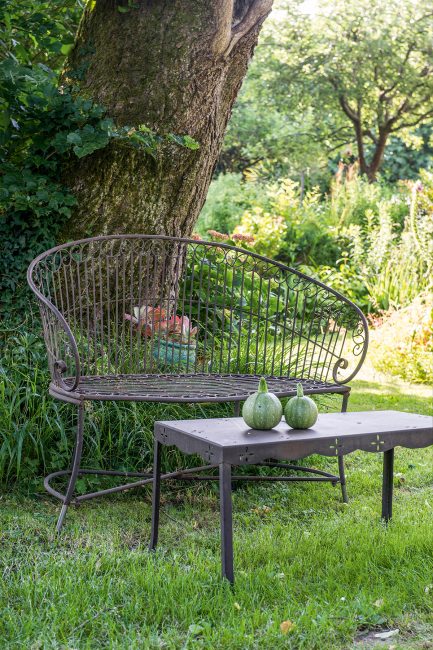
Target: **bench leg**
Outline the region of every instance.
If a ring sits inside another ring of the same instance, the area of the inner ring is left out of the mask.
[[[161,443],[155,439],[154,446],[153,482],[152,503],[151,539],[149,545],[149,550],[155,550],[158,541],[159,523],[160,499],[161,469]]]
[[[61,532],[68,507],[72,499],[79,471],[83,445],[84,408],[83,402],[78,407],[78,415],[76,440],[70,477],[65,497],[57,523],[56,530],[59,535]]]
[[[234,583],[233,556],[233,541],[232,518],[232,504],[231,481],[231,465],[227,463],[220,463],[219,468],[220,507],[221,531],[221,545],[222,575],[233,585]]]
[[[386,522],[390,520],[392,516],[393,481],[394,455],[394,448],[384,452],[383,457],[383,472],[382,495],[382,517]]]

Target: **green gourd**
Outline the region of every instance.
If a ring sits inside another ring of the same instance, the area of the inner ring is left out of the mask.
[[[242,411],[243,418],[247,425],[254,429],[261,430],[269,430],[276,426],[281,421],[283,409],[280,400],[272,393],[268,392],[267,385],[265,380],[262,376],[259,383],[258,391],[248,397],[243,406]]]
[[[287,403],[284,412],[286,421],[289,426],[295,429],[307,429],[313,426],[317,420],[318,416],[318,410],[316,405],[313,400],[306,396],[304,396],[302,384],[298,382],[297,387],[297,396],[290,399]]]

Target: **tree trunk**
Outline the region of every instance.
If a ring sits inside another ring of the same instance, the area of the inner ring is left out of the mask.
[[[157,0],[136,0],[131,4],[114,0],[88,2],[78,32],[75,46],[66,65],[63,82],[79,80],[80,92],[105,107],[118,126],[144,124],[160,134],[188,134],[198,141],[200,148],[194,151],[174,144],[162,144],[154,159],[140,151],[114,142],[104,149],[73,163],[65,180],[78,199],[78,205],[63,234],[63,238],[76,238],[90,235],[120,233],[152,233],[187,236],[191,233],[205,199],[232,107],[244,77],[263,22],[271,8],[272,0],[173,0],[168,3]]]
[[[378,173],[382,163],[386,145],[387,140],[389,136],[389,131],[380,129],[374,152],[370,163],[366,169],[366,174],[368,179],[371,183],[376,181]]]
[[[367,165],[365,157],[364,143],[361,120],[354,122],[354,124],[358,153],[359,166],[359,170],[361,175],[367,174]]]

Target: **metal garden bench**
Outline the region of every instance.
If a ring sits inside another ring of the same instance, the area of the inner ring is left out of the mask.
[[[38,256],[28,268],[28,281],[39,302],[51,377],[49,392],[53,397],[78,406],[78,424],[71,470],[51,473],[45,480],[46,490],[64,503],[56,526],[60,532],[68,504],[150,483],[150,474],[81,469],[85,402],[91,400],[121,400],[147,402],[233,402],[237,416],[240,403],[255,391],[260,377],[265,376],[270,390],[280,397],[296,394],[296,384],[302,382],[305,394],[336,394],[342,396],[342,411],[346,410],[350,389],[347,383],[356,375],[365,358],[368,341],[366,317],[351,301],[320,282],[284,265],[240,248],[214,242],[150,235],[115,235],[92,238],[61,245]],[[135,476],[136,482],[74,497],[75,484],[79,474]],[[328,480],[341,484],[344,500],[346,496],[343,458],[339,456],[339,475],[311,470],[310,480]],[[49,484],[53,478],[69,475],[67,491],[62,494]],[[185,470],[165,477],[191,478]]]

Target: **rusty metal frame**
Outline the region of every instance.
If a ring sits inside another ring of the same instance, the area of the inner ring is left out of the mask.
[[[358,372],[365,358],[368,344],[368,324],[360,309],[340,293],[297,270],[249,251],[222,243],[155,235],[112,235],[85,239],[55,247],[41,254],[30,264],[27,275],[29,286],[38,298],[52,381],[49,390],[51,396],[78,407],[77,437],[71,470],[51,473],[45,480],[46,489],[63,503],[58,525],[60,531],[69,504],[143,485],[152,480],[148,475],[81,469],[85,402],[110,400],[170,402],[234,402],[238,413],[240,403],[253,392],[261,375],[266,376],[271,390],[280,397],[295,395],[297,383],[302,382],[306,394],[341,394],[345,411],[350,390],[347,384]],[[73,498],[76,477],[90,473],[141,479],[131,483]],[[343,461],[339,458],[339,475],[300,477],[296,480],[327,480],[341,483],[343,499],[347,500]],[[70,476],[65,495],[50,486],[50,481],[61,476]],[[181,339],[168,339],[167,322],[182,323]],[[192,480],[185,472],[171,473],[165,477]],[[263,477],[242,477],[233,480],[256,480]],[[288,477],[272,477],[276,480],[294,480]]]

